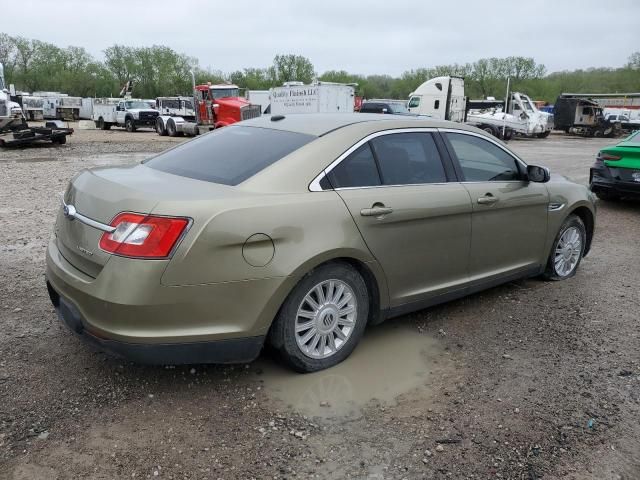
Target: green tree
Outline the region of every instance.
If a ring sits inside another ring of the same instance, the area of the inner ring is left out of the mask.
[[[314,67],[310,60],[303,56],[291,54],[283,55],[279,54],[274,57],[273,64],[269,69],[269,73],[272,83],[276,85],[280,85],[285,82],[292,81],[300,81],[306,83],[312,82],[315,76]]]

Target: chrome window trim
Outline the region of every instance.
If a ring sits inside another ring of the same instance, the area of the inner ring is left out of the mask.
[[[409,128],[388,129],[372,133],[366,136],[357,142],[340,155],[315,177],[308,186],[309,191],[314,192],[361,189],[364,188],[374,188],[400,186],[421,185],[436,185],[436,183],[409,184],[395,185],[378,185],[358,187],[341,187],[328,190],[323,190],[320,185],[320,181],[325,177],[341,162],[352,153],[370,140],[381,136],[402,133],[437,133],[439,128],[431,127],[411,127]]]
[[[527,170],[527,164],[514,153],[509,150],[503,145],[499,143],[492,138],[480,133],[463,130],[448,128],[441,128],[437,131],[445,133],[455,133],[464,134],[481,138],[493,144],[501,149],[513,158],[515,159],[516,163],[520,165],[525,173]],[[469,182],[465,181],[459,183],[486,183],[489,181],[477,181]],[[503,181],[506,182],[521,182],[525,180],[511,180],[509,181]]]

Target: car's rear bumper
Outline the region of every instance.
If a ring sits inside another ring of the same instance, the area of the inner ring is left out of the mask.
[[[590,176],[589,180],[590,188],[593,192],[604,191],[612,193],[621,196],[636,197],[640,197],[640,181],[629,181],[632,177],[627,173],[635,170],[616,168],[609,168],[601,162],[597,161],[590,170]],[[628,170],[623,172],[620,170]]]
[[[96,278],[89,277],[78,270],[63,257],[52,238],[47,251],[46,279],[51,297],[61,319],[74,331],[89,341],[111,352],[145,363],[195,363],[242,362],[251,360],[258,355],[271,323],[281,304],[289,277],[282,277],[186,286],[167,286],[160,283],[162,273],[166,267],[166,262],[137,260],[114,257],[107,262]]]
[[[47,288],[58,317],[72,332],[97,348],[113,355],[143,364],[162,365],[216,363],[239,363],[252,361],[258,356],[264,343],[264,336],[257,336],[213,341],[147,344],[126,342],[100,337],[88,331],[86,327],[86,322],[79,310],[70,300],[60,295],[47,280]]]

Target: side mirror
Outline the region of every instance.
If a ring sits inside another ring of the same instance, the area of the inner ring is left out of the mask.
[[[116,111],[120,111],[120,109],[121,111],[120,106],[116,106]]]
[[[527,176],[529,181],[539,183],[547,183],[550,179],[550,171],[547,167],[543,167],[534,165],[527,165]]]

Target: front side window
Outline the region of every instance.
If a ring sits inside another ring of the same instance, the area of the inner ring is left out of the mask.
[[[331,170],[328,177],[332,187],[337,188],[362,187],[382,185],[379,174],[369,143],[367,142],[361,146],[347,157],[340,162],[336,167]]]
[[[510,181],[521,180],[521,176],[516,159],[511,155],[491,142],[477,136],[457,133],[445,133],[446,137],[453,149],[463,172],[465,181],[475,182],[496,181]]]
[[[218,129],[166,151],[144,162],[148,167],[168,173],[199,180],[228,185],[237,185],[289,154],[315,139],[315,136],[294,132],[256,127],[231,126]]]
[[[436,183],[446,182],[446,175],[435,141],[430,133],[399,133],[395,134],[383,135],[370,140],[378,163],[382,182],[386,185],[402,185]]]
[[[420,104],[420,97],[416,96],[410,98],[408,105],[408,108],[414,108],[419,106]]]

